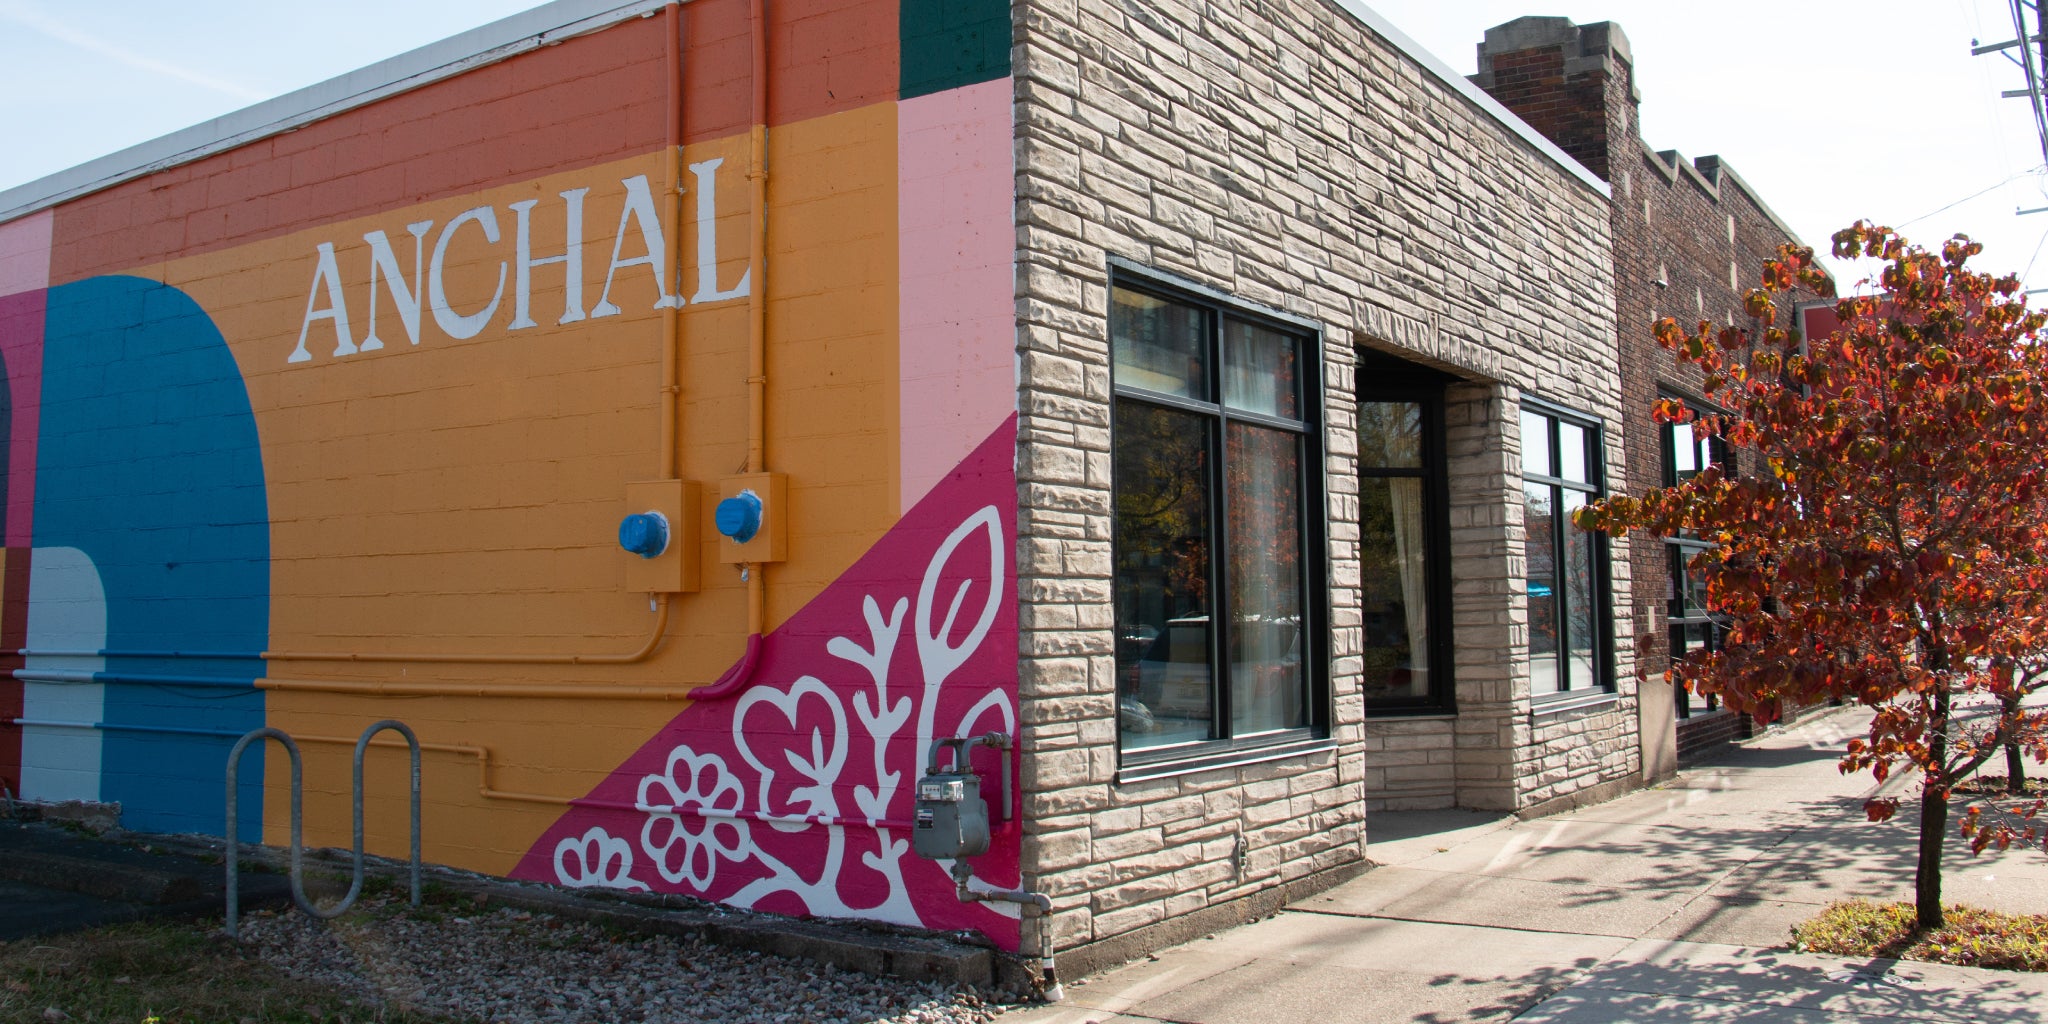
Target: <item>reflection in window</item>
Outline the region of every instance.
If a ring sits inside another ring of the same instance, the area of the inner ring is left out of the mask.
[[[1557,586],[1556,529],[1552,488],[1525,486],[1525,515],[1528,605],[1532,693],[1543,694],[1564,689],[1559,663],[1559,595]]]
[[[1301,371],[1310,338],[1239,318],[1211,305],[1118,286],[1112,299],[1114,558],[1120,748],[1153,755],[1210,741],[1229,743],[1299,735],[1323,723],[1312,696],[1309,532],[1314,436],[1300,416],[1311,403]]]
[[[1234,736],[1307,726],[1299,631],[1304,600],[1300,490],[1300,438],[1298,434],[1232,422],[1227,429],[1228,502],[1227,525],[1228,570],[1233,624],[1230,651]]]
[[[1605,549],[1602,537],[1580,531],[1570,524],[1571,512],[1598,497],[1598,426],[1529,399],[1522,412],[1526,585],[1532,694],[1538,697],[1612,685],[1607,678],[1605,593],[1600,568]]]
[[[1115,405],[1113,473],[1117,482],[1115,602],[1119,610],[1118,663],[1125,705],[1143,709],[1142,729],[1127,729],[1126,745],[1145,746],[1211,738],[1213,658],[1208,637],[1211,549],[1208,424],[1197,414],[1126,400]]]
[[[1229,318],[1224,327],[1225,404],[1236,409],[1280,417],[1297,418],[1299,414],[1297,394],[1296,339],[1287,334]]]
[[[1110,322],[1115,379],[1122,384],[1166,395],[1201,401],[1209,401],[1209,364],[1211,349],[1208,314],[1200,308],[1173,302],[1128,289],[1118,288],[1113,291]]]
[[[1361,401],[1359,405],[1360,465],[1366,469],[1422,469],[1422,403],[1410,401]]]
[[[1366,396],[1357,403],[1360,438],[1359,546],[1363,692],[1373,712],[1440,709],[1448,706],[1448,686],[1436,659],[1443,640],[1431,626],[1438,602],[1437,580],[1435,489],[1441,474],[1432,461],[1434,445],[1428,434],[1440,420],[1440,383],[1400,389],[1425,400],[1392,400]]]

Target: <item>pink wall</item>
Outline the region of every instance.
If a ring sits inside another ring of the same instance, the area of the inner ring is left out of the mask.
[[[908,509],[985,437],[1016,410],[1013,129],[1011,80],[1002,79],[903,101],[899,111],[900,365],[901,504]]]

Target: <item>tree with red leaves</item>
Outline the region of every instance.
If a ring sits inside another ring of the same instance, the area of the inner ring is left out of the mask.
[[[1699,366],[1716,414],[1694,417],[1681,402],[1661,402],[1655,415],[1758,453],[1762,470],[1750,477],[1729,477],[1718,464],[1674,487],[1609,498],[1575,514],[1580,528],[1610,532],[1692,533],[1714,543],[1688,566],[1706,581],[1708,606],[1728,624],[1723,647],[1693,652],[1672,667],[1673,680],[1768,722],[1785,703],[1857,701],[1875,710],[1867,738],[1851,742],[1841,770],[1868,770],[1880,781],[1905,768],[1918,769],[1920,816],[1915,902],[1921,928],[1941,926],[1941,856],[1954,789],[2007,746],[2048,761],[2048,713],[2025,699],[2048,673],[2048,348],[2038,336],[2048,317],[2027,308],[2017,280],[1967,269],[1981,246],[1959,235],[1932,254],[1883,227],[1860,223],[1833,236],[1836,257],[1879,261],[1875,293],[1842,298],[1834,306],[1842,326],[1829,337],[1804,339],[1778,321],[1799,297],[1834,299],[1834,284],[1808,248],[1785,246],[1744,301],[1751,328],[1700,323],[1690,334],[1669,318],[1655,324],[1655,337],[1683,363]],[[2048,841],[2036,824],[2038,801],[1967,809],[1960,824],[1976,850]],[[1866,803],[1872,821],[1888,819],[1899,807],[1895,795]]]

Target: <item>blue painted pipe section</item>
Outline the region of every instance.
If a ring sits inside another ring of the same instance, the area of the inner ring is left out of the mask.
[[[246,691],[253,686],[250,682],[227,677],[117,672],[75,672],[59,670],[19,669],[11,673],[15,679],[25,682],[56,684],[98,684],[176,687]],[[229,731],[229,735],[238,737],[244,733]]]
[[[228,730],[123,724],[118,723],[50,720],[21,718],[9,720],[5,723],[19,727],[60,728],[163,735],[212,737],[230,741],[238,739],[239,735]]]

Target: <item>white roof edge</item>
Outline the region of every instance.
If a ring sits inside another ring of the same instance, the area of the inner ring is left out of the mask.
[[[665,6],[670,0],[556,0],[344,74],[0,192],[0,224],[124,182],[253,142],[522,53],[645,14]]]
[[[671,0],[556,0],[322,82],[116,152],[0,193],[0,224],[121,183],[246,144],[543,46],[641,15],[665,6]],[[1610,186],[1360,0],[1332,0],[1419,65],[1602,196],[1611,198]]]
[[[1507,128],[1597,193],[1612,200],[1611,186],[1565,152],[1546,137],[1392,24],[1359,0],[1332,0],[1428,72],[1502,123]]]

